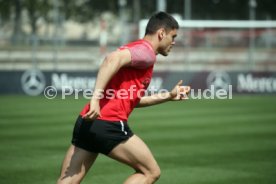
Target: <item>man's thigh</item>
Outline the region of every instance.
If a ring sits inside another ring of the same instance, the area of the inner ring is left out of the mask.
[[[126,141],[120,144],[113,149],[108,155],[109,157],[119,161],[128,165],[132,167],[136,170],[145,173],[150,172],[154,170],[159,169],[159,167],[150,150],[146,144],[138,137],[138,136],[134,135],[131,137]]]
[[[88,171],[91,166],[94,162],[97,157],[98,154],[89,152],[80,148],[76,147],[73,145],[71,145],[68,150],[63,162],[61,173],[60,180],[71,181],[78,181],[82,180],[82,179]]]

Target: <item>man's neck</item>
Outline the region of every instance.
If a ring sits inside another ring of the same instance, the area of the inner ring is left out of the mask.
[[[145,40],[150,43],[153,48],[154,51],[157,56],[158,52],[158,50],[157,52],[158,48],[158,41],[155,37],[154,35],[147,35],[145,36],[144,36],[143,40]]]

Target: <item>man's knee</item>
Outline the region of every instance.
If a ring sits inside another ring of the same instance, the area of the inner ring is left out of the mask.
[[[60,179],[58,179],[56,183],[57,184],[67,184],[69,182],[66,182]]]
[[[81,181],[79,180],[74,179],[70,179],[66,178],[68,179],[61,178],[59,180],[58,178],[57,184],[80,184]]]
[[[71,182],[67,180],[58,179],[57,184],[70,184]]]
[[[161,171],[159,167],[158,166],[156,167],[149,172],[148,177],[151,182],[152,183],[156,182],[160,177],[161,175]]]

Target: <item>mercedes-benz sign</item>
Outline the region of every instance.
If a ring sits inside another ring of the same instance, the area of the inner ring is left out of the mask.
[[[41,94],[45,87],[46,83],[45,78],[43,74],[40,70],[35,69],[31,69],[24,72],[21,77],[21,82],[22,88],[25,93],[29,95],[34,96]]]

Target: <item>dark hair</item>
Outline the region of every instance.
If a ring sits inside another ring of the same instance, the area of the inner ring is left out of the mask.
[[[178,23],[172,16],[167,13],[163,12],[158,12],[154,14],[153,14],[149,20],[149,21],[146,27],[145,35],[150,34],[155,34],[158,29],[163,28],[167,31],[166,32],[174,29],[178,29],[179,27]]]

